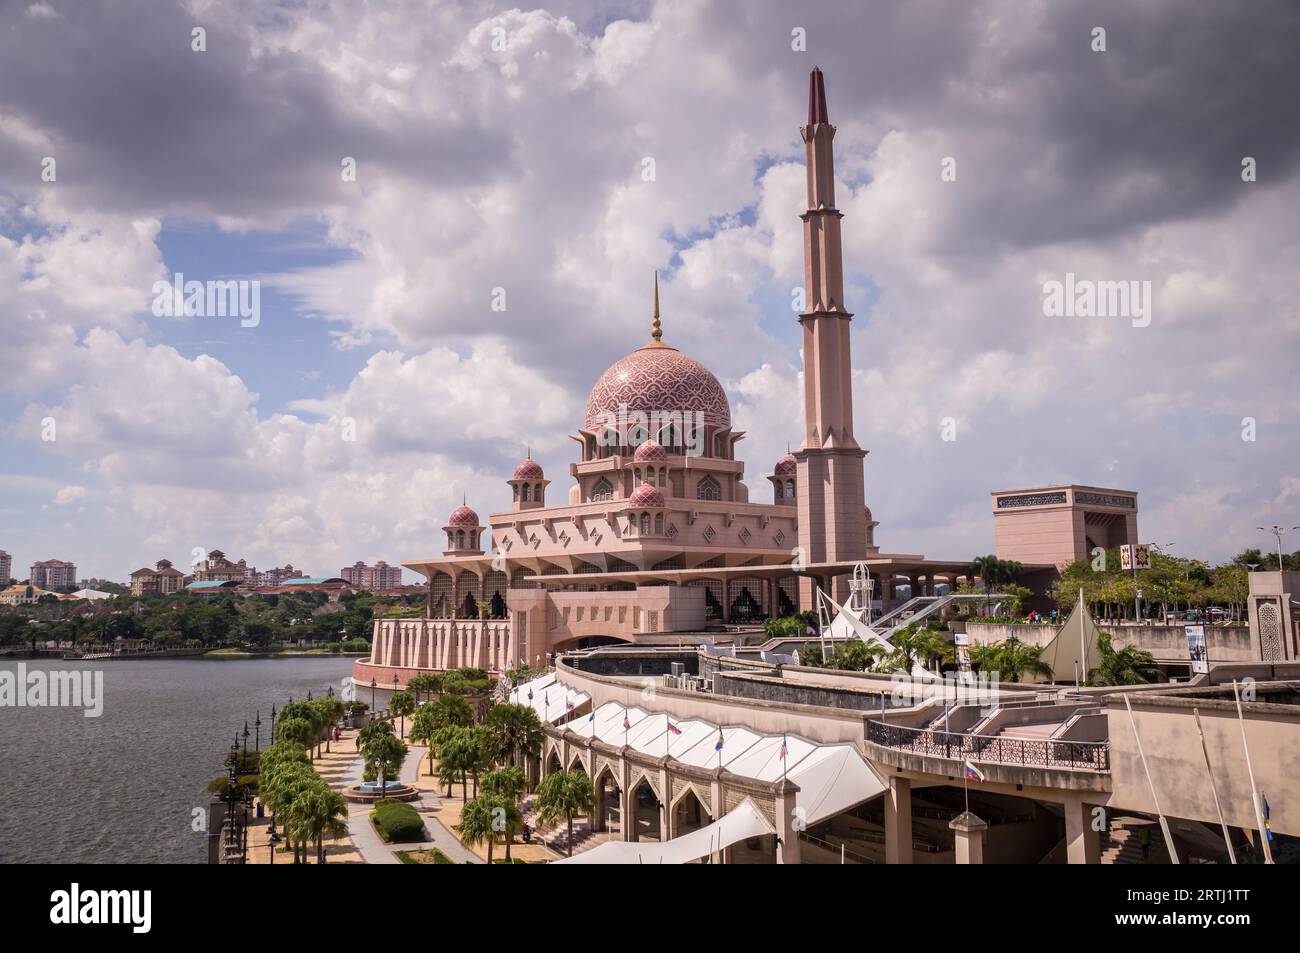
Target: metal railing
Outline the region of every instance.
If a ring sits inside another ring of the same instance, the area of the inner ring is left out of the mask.
[[[949,759],[1037,767],[1056,767],[1109,772],[1109,742],[1082,742],[1015,738],[998,735],[979,735],[903,726],[867,719],[866,724],[866,740],[881,746],[923,755]]]
[[[801,830],[798,834],[799,839],[846,858],[850,858],[861,864],[875,864],[879,861],[860,853],[850,848],[846,844],[832,842],[815,836]]]

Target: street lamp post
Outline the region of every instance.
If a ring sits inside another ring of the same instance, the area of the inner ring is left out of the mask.
[[[1274,524],[1271,528],[1257,527],[1258,531],[1270,533],[1275,536],[1277,544],[1279,565],[1279,572],[1284,570],[1282,539],[1285,534],[1300,529],[1300,526],[1293,526],[1288,529]]]
[[[255,727],[255,753],[260,753],[260,728],[261,724],[260,717],[260,709],[256,714],[254,725]]]
[[[372,699],[370,708],[371,712],[371,717],[373,717],[376,709],[376,697],[375,695],[377,684],[376,678],[372,677],[371,685],[372,693]]]
[[[270,864],[273,865],[275,856],[276,846],[279,842],[281,838],[276,829],[274,815],[272,814],[270,823],[268,829],[268,844],[270,856]]]

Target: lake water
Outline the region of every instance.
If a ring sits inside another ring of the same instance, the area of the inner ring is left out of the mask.
[[[353,659],[328,657],[252,659],[176,659],[75,662],[24,660],[27,670],[103,671],[103,714],[87,719],[81,709],[0,707],[0,863],[78,862],[95,863],[206,863],[207,837],[192,830],[193,811],[208,804],[207,783],[224,772],[223,759],[236,733],[249,721],[249,750],[254,750],[253,719],[259,709],[262,717],[262,747],[266,747],[271,705],[326,693],[332,685],[338,695]],[[4,660],[0,669],[16,670],[18,661]]]

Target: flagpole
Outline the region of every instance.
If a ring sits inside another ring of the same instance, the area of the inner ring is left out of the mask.
[[[1128,693],[1123,696],[1138,751],[1142,762],[1161,828],[1173,864],[1179,864],[1179,860],[1167,821],[1162,811],[1142,745],[1133,714]]]
[[[1233,682],[1234,695],[1241,731],[1246,764],[1251,788],[1252,802],[1263,849],[1266,865],[1274,863],[1267,835],[1267,827],[1260,807],[1258,791],[1256,785],[1248,743],[1243,711],[1237,681],[1234,677]]]
[[[1228,826],[1224,817],[1214,778],[1198,708],[1193,707],[1193,713],[1199,736],[1208,774],[1214,802],[1221,826],[1231,865],[1237,863],[1230,837]]]

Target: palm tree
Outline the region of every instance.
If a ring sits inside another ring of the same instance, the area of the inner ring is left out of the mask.
[[[458,781],[462,784],[462,802],[468,801],[467,778],[470,771],[474,769],[479,756],[476,743],[469,728],[457,726],[448,726],[439,732],[438,738],[439,782],[447,785],[448,794],[450,798],[452,785]]]
[[[573,819],[577,816],[589,816],[594,809],[594,789],[590,778],[583,772],[558,771],[546,776],[537,789],[537,805],[540,821],[545,824],[551,824],[563,819],[567,825],[567,855],[572,857],[573,837]]]
[[[284,741],[299,745],[305,750],[310,748],[314,743],[318,732],[306,718],[277,718],[276,727],[276,741]]]
[[[1036,646],[1017,640],[1010,640],[996,643],[974,644],[967,650],[972,664],[981,673],[996,674],[1001,680],[1016,683],[1026,674],[1050,678],[1053,673],[1051,668],[1041,657],[1043,646]]]
[[[984,556],[976,557],[972,562],[971,569],[973,574],[980,576],[983,582],[986,597],[985,602],[986,612],[989,601],[989,596],[998,577],[1000,561],[996,555],[990,554]]]
[[[397,691],[390,697],[390,711],[401,718],[399,737],[405,737],[405,717],[415,711],[416,704],[412,695],[406,691]]]
[[[391,779],[395,780],[405,759],[407,751],[406,745],[398,738],[391,734],[376,734],[362,745],[362,752],[366,767],[373,772],[375,777],[381,780],[381,792],[386,791],[387,781]]]
[[[523,769],[516,766],[507,766],[488,773],[483,777],[481,787],[483,794],[503,799],[511,806],[521,825],[523,816],[519,813],[518,806],[527,788],[527,778]],[[506,860],[511,860],[511,846],[514,834],[518,827],[507,826],[506,835]]]
[[[461,820],[454,828],[464,842],[473,845],[487,843],[487,860],[490,865],[493,861],[493,849],[497,833],[505,833],[508,839],[511,827],[510,814],[519,817],[518,807],[505,798],[485,794],[467,802],[462,809]],[[507,859],[510,860],[509,843],[507,839]]]
[[[1051,668],[1041,657],[1044,646],[1036,646],[1017,640],[1012,640],[1001,644],[998,659],[1000,676],[1006,680],[1014,683],[1019,682],[1022,676],[1028,674],[1050,678],[1053,673]]]
[[[1129,646],[1117,650],[1113,648],[1111,634],[1099,633],[1098,644],[1101,657],[1099,666],[1088,672],[1088,684],[1096,686],[1146,684],[1157,680],[1159,671],[1151,653]]]
[[[259,794],[267,805],[283,823],[286,837],[294,851],[294,863],[305,862],[305,840],[300,828],[300,815],[296,813],[298,804],[314,784],[321,782],[309,765],[299,762],[281,764],[272,775],[261,779],[259,785]]]
[[[433,765],[435,754],[435,748],[434,739],[439,729],[435,720],[435,708],[433,704],[426,702],[415,711],[410,736],[411,740],[424,743],[428,747],[429,767],[429,774],[433,775]]]
[[[431,673],[421,673],[407,680],[407,690],[417,695],[424,694],[426,703],[433,694],[440,691],[441,685],[441,676]]]
[[[509,760],[511,765],[524,766],[528,757],[540,756],[544,736],[538,714],[530,707],[512,704],[498,704],[490,709],[485,719],[494,758],[499,761]]]
[[[348,828],[344,819],[347,815],[347,805],[341,794],[319,779],[316,784],[307,788],[290,809],[290,813],[303,837],[315,841],[318,865],[326,862],[323,842],[326,837],[335,838],[346,835]]]
[[[474,723],[474,714],[472,706],[463,698],[455,695],[442,695],[433,704],[435,712],[434,719],[435,727],[439,728],[449,725],[468,727]]]

